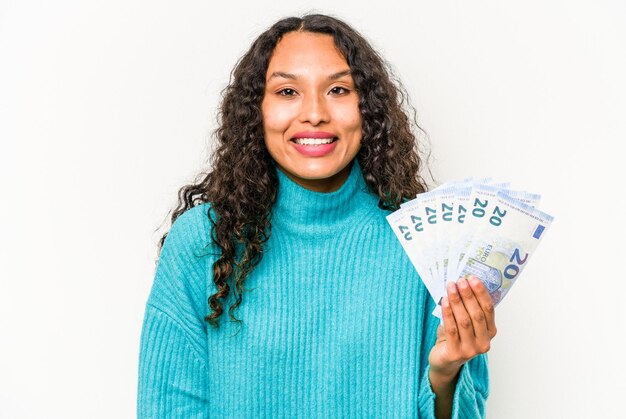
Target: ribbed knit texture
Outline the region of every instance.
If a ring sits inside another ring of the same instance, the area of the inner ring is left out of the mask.
[[[210,239],[209,204],[202,204],[187,211],[174,222],[162,250],[151,292],[147,302],[140,349],[137,414],[139,418],[296,418],[434,418],[434,396],[428,378],[428,354],[435,340],[438,321],[432,314],[433,302],[386,221],[387,211],[377,208],[378,197],[368,191],[357,161],[339,191],[321,194],[300,187],[279,170],[279,195],[273,209],[271,237],[265,245],[263,259],[246,280],[243,301],[235,315],[244,322],[241,327],[230,320],[227,312],[234,299],[231,291],[217,330],[205,323],[204,316],[210,313],[206,300],[215,292],[211,268],[219,253]],[[453,418],[482,418],[488,390],[487,356],[479,356],[463,366],[457,383],[453,409]]]

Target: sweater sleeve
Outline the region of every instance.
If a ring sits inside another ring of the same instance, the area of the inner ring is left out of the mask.
[[[461,367],[453,398],[452,419],[472,419],[485,417],[485,405],[489,390],[488,383],[487,354],[481,354],[470,360]],[[428,356],[436,340],[436,332],[440,320],[431,314],[435,305],[428,293],[425,293],[427,300],[424,305],[425,308],[423,326],[424,324],[420,366],[422,370],[419,389],[418,402],[419,418],[435,418],[434,408],[436,396],[432,389],[429,377],[429,369]]]
[[[207,217],[200,207],[194,207],[177,218],[169,232],[162,248],[150,294],[147,301],[142,329],[139,356],[137,407],[137,418],[159,418],[166,417],[195,418],[208,417],[207,349],[206,309],[206,283],[208,263],[206,247],[210,241],[206,223],[202,217]]]

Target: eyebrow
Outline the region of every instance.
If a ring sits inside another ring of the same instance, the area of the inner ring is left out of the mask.
[[[294,80],[298,79],[298,75],[290,73],[279,71],[274,71],[267,80],[268,82],[275,77],[279,77]],[[332,74],[327,77],[328,80],[335,80],[345,76],[351,74],[351,70],[345,70]]]

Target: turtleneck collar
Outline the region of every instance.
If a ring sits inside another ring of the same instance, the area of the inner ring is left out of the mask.
[[[361,222],[377,208],[378,197],[369,191],[357,159],[354,158],[348,178],[338,190],[326,193],[313,191],[303,187],[292,180],[277,166],[278,184],[278,196],[273,208],[272,225],[281,228],[286,228],[298,234],[317,236],[336,233],[339,228],[345,227],[354,222]]]

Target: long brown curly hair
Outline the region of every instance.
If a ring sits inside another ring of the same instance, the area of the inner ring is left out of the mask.
[[[231,74],[229,84],[222,92],[222,99],[217,116],[218,127],[213,134],[216,145],[211,161],[212,171],[198,175],[196,182],[182,187],[178,193],[178,205],[171,215],[171,224],[185,211],[203,203],[210,202],[211,208],[207,214],[212,224],[211,239],[221,254],[213,266],[213,280],[218,292],[209,297],[208,304],[213,312],[204,319],[214,327],[219,327],[219,318],[223,312],[223,305],[234,282],[236,299],[229,309],[230,319],[241,324],[233,312],[241,304],[244,280],[260,261],[263,254],[263,245],[269,238],[271,227],[271,209],[276,200],[278,183],[276,169],[265,145],[261,103],[264,95],[266,73],[271,56],[277,44],[286,33],[300,31],[332,35],[336,46],[347,59],[359,98],[359,107],[362,118],[362,134],[361,147],[357,156],[365,180],[371,191],[379,196],[379,207],[390,210],[398,209],[400,203],[428,189],[420,174],[422,150],[416,139],[413,129],[423,133],[416,120],[415,112],[401,83],[393,77],[390,67],[360,34],[343,21],[326,15],[310,14],[302,17],[289,17],[280,20],[259,36],[237,63]],[[159,254],[165,241],[166,232],[159,242]]]

